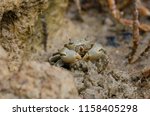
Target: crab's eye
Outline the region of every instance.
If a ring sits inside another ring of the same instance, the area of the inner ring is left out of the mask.
[[[92,43],[91,46],[91,48],[95,45]]]
[[[67,44],[65,44],[64,47],[67,47]]]
[[[74,43],[70,41],[69,44],[69,45],[73,45]]]
[[[72,45],[73,45],[73,41],[72,43],[69,44]]]
[[[98,51],[100,52],[104,50],[100,49]]]
[[[73,44],[73,42],[70,38],[69,40],[69,44]]]

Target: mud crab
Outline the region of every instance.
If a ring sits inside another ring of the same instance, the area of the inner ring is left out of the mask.
[[[79,39],[75,40],[71,40],[71,38],[68,44],[65,44],[65,48],[66,47],[71,50],[73,50],[78,53],[79,53],[82,58],[91,47],[92,47],[93,43],[92,41],[89,41],[85,38],[86,39],[82,39],[78,40]]]
[[[87,65],[94,65],[96,68],[98,72],[100,72],[106,68],[108,64],[108,58],[106,52],[106,51],[102,46],[101,44],[92,42],[85,39],[80,39],[82,40],[70,40],[70,42],[64,45],[64,48],[63,48],[56,53],[53,54],[52,57],[49,58],[49,61],[51,65],[54,65],[62,67],[69,69],[71,69],[83,71],[87,71],[89,66]]]

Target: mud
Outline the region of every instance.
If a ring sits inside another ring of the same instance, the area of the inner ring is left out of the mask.
[[[111,98],[150,98],[150,50],[147,55],[136,62],[132,64],[128,64],[128,61],[126,57],[130,51],[130,47],[132,46],[132,30],[128,28],[116,23],[107,10],[102,12],[94,8],[82,12],[82,21],[77,18],[75,5],[70,4],[68,10],[67,7],[68,1],[63,0],[63,4],[58,2],[54,2],[48,4],[58,4],[53,8],[59,10],[55,12],[51,10],[44,11],[42,15],[46,16],[45,17],[45,22],[47,25],[47,36],[46,51],[45,51],[43,42],[43,31],[42,24],[40,15],[37,21],[32,17],[36,24],[33,32],[29,34],[33,41],[30,41],[31,48],[29,53],[29,57],[20,60],[19,65],[14,64],[10,65],[11,61],[9,57],[10,53],[12,54],[9,50],[5,48],[5,44],[1,44],[0,51],[0,98],[82,98],[86,99],[97,98],[95,99],[104,98],[106,99]],[[89,40],[102,44],[106,51],[109,59],[109,63],[107,68],[99,74],[91,65],[89,72],[79,71],[80,70],[73,71],[60,67],[51,66],[48,61],[49,57],[60,49],[63,48],[64,44],[68,43],[70,39],[81,39],[87,37],[88,41]],[[138,56],[148,44],[150,33],[143,33],[140,40],[139,45],[138,51],[135,57],[135,60]],[[14,66],[13,70],[14,71],[10,70],[10,66]],[[13,55],[17,55],[19,54],[13,51]],[[1,40],[7,43],[2,36]],[[64,12],[59,14],[59,11]],[[19,38],[20,34],[16,37]],[[10,40],[14,40],[13,38]],[[114,39],[107,39],[112,38]]]

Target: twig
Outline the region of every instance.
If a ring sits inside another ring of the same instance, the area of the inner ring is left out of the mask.
[[[150,39],[147,46],[145,49],[139,56],[133,63],[137,62],[138,61],[143,57],[146,56],[147,53],[150,49]]]
[[[150,16],[150,12],[148,8],[147,8],[142,4],[141,0],[137,0],[138,5],[137,3],[138,6],[137,7],[139,11],[140,14],[144,16]]]
[[[116,5],[116,4],[115,0],[107,0],[108,5],[113,17],[120,23],[125,26],[127,26],[132,27],[134,22],[133,20],[126,19],[121,17],[121,14]],[[142,12],[143,15],[149,15],[150,13],[148,12],[150,12],[147,8],[142,5],[139,5],[139,0],[136,0],[136,4],[138,4],[137,7],[137,9],[141,12]],[[150,31],[150,25],[148,24],[143,23],[139,23],[138,28],[139,26],[139,29],[146,32]]]
[[[131,63],[136,52],[139,44],[139,40],[140,34],[139,33],[139,29],[138,24],[139,26],[139,20],[138,19],[139,13],[137,9],[137,1],[135,0],[134,1],[133,5],[134,4],[133,21],[133,43],[132,50],[128,57],[128,62]]]
[[[110,9],[113,16],[113,17],[119,21],[120,17],[120,13],[118,9],[117,8],[115,0],[107,0],[109,8]]]
[[[141,56],[145,56],[148,51],[150,50],[150,41],[149,39],[148,45],[145,49],[140,55]]]

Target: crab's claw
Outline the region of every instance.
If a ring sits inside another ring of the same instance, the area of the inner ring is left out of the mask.
[[[105,54],[105,50],[103,48],[100,44],[95,43],[91,49],[87,52],[83,58],[83,60],[88,61],[88,60],[93,61],[97,60]]]
[[[72,50],[67,49],[69,48],[65,48],[60,52],[61,58],[65,63],[72,63],[76,62],[76,61],[81,59],[81,56],[76,52]]]
[[[89,52],[88,54],[87,52],[83,58],[83,60],[87,61],[90,60]]]
[[[79,60],[83,59],[82,58],[77,52],[76,57],[76,59]]]

